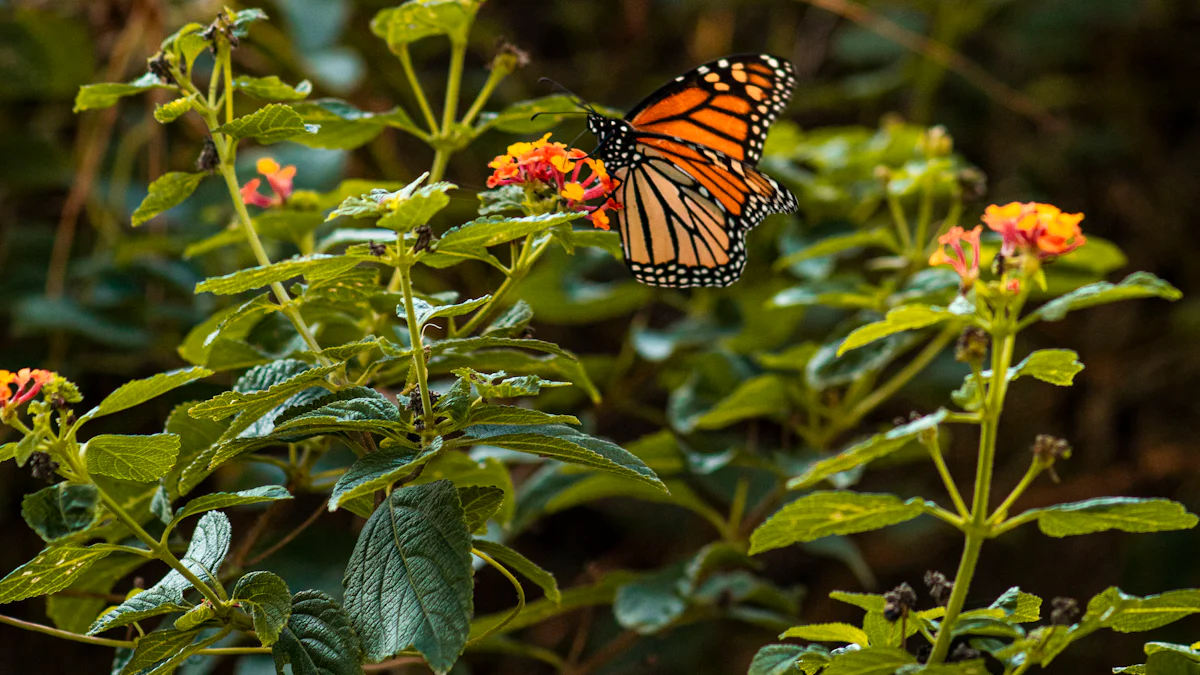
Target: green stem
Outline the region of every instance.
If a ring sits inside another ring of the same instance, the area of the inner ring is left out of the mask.
[[[481,111],[498,84],[504,79],[505,75],[500,69],[493,67],[489,74],[488,78],[476,97],[474,101],[462,119],[461,124],[469,126]]]
[[[928,171],[923,183],[918,212],[917,230],[913,248],[913,256],[916,262],[924,264],[927,245],[928,231],[932,221],[933,199],[933,190],[932,181]]]
[[[0,624],[6,624],[19,628],[81,643],[116,648],[132,648],[136,646],[134,642],[82,635],[40,624],[25,621],[11,617],[0,615]]]
[[[226,123],[232,122],[234,118],[233,101],[233,84],[230,46],[226,40],[218,39],[218,57],[222,62],[222,69],[224,80],[224,92],[226,116]]]
[[[397,270],[400,280],[400,289],[403,296],[407,322],[413,354],[413,361],[417,376],[417,381],[422,404],[424,428],[421,435],[424,437],[432,431],[433,425],[432,405],[428,385],[428,375],[421,333],[415,310],[411,280],[411,263],[406,260],[401,263]]]
[[[126,512],[124,508],[103,489],[97,486],[100,498],[115,517],[128,527],[133,534],[150,548],[156,558],[162,561],[186,578],[193,586],[198,591],[212,604],[219,614],[224,614],[227,610],[226,605],[219,595],[176,557],[165,544],[160,542],[148,533]]]
[[[1029,468],[1018,484],[1013,489],[1005,499],[996,509],[988,522],[990,526],[995,527],[1005,520],[1008,511],[1016,501],[1040,474],[1044,470],[1042,465],[1035,459],[1031,464]]]
[[[444,175],[447,163],[452,152],[446,146],[455,122],[466,50],[467,45],[465,41],[452,41],[451,57],[440,132],[436,134],[438,142],[432,167],[430,171],[430,183],[440,181]]]
[[[912,247],[912,242],[907,218],[897,197],[890,194],[887,197],[888,206],[890,210],[899,235],[902,248],[905,251],[910,251]]]
[[[430,129],[430,133],[436,135],[438,131],[437,123],[414,68],[407,44],[400,46],[396,52],[413,93]]]
[[[966,541],[954,582],[954,587],[928,663],[932,665],[942,663],[948,654],[954,625],[964,605],[983,542],[993,534],[988,515],[988,507],[994,462],[998,424],[1008,384],[1007,372],[1011,363],[1015,342],[1015,335],[1006,325],[1003,330],[993,335],[992,346],[992,375],[987,392],[982,423],[974,496],[969,520],[964,527]],[[1013,315],[1019,313],[1019,298],[1013,308]]]
[[[946,464],[940,448],[936,434],[922,435],[922,442],[926,447],[931,456],[955,507],[958,513],[964,520],[969,518],[970,514]]]
[[[468,336],[485,321],[524,277],[549,246],[551,239],[548,237],[535,247],[534,242],[537,235],[532,234],[527,236],[520,253],[513,263],[508,276],[486,304],[476,311],[467,322],[452,332],[451,337]]]
[[[480,550],[472,548],[472,553],[497,570],[510,581],[517,595],[518,601],[516,607],[505,619],[478,636],[468,641],[467,646],[475,644],[500,631],[521,613],[525,606],[525,596],[522,585],[508,569]]]

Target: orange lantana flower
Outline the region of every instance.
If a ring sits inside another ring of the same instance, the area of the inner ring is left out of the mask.
[[[980,244],[982,226],[977,226],[969,232],[958,226],[952,228],[938,239],[939,247],[929,259],[929,265],[939,265],[948,264],[956,271],[962,280],[962,288],[967,289],[979,276],[980,259],[981,255]],[[966,242],[971,246],[972,252],[969,263],[962,242]],[[953,256],[946,254],[947,245],[951,248]]]
[[[23,368],[16,372],[0,370],[0,408],[7,410],[24,404],[38,394],[43,386],[51,381],[56,377],[53,372],[40,369]],[[15,392],[11,387],[15,385]]]
[[[274,194],[270,198],[257,191],[263,181],[258,178],[250,179],[241,189],[241,197],[246,204],[266,208],[282,205],[291,195],[293,191],[293,182],[296,172],[296,167],[292,165],[281,167],[273,158],[261,158],[256,164],[256,170],[266,179]]]
[[[505,154],[496,157],[487,165],[495,171],[486,181],[489,188],[515,184],[536,187],[544,186],[553,187],[558,197],[565,200],[567,209],[586,213],[593,226],[605,230],[609,229],[609,219],[606,211],[623,207],[609,196],[618,184],[608,174],[602,161],[590,158],[581,150],[548,140],[551,134],[547,133],[537,141],[516,143],[509,146]],[[586,167],[590,173],[581,180],[581,173]],[[586,202],[603,200],[598,206]]]
[[[1002,255],[1010,256],[1019,251],[1030,253],[1042,259],[1066,254],[1085,244],[1086,240],[1078,225],[1084,217],[1083,213],[1069,214],[1050,204],[1013,202],[1002,206],[992,205],[987,208],[982,219],[990,229],[1002,234]]]

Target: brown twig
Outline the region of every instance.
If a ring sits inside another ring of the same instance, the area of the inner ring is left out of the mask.
[[[594,654],[577,668],[570,671],[570,675],[586,675],[600,668],[630,648],[640,637],[636,631],[628,630],[621,633]]]
[[[834,13],[862,26],[894,42],[911,51],[921,54],[954,72],[1009,110],[1032,119],[1047,130],[1058,132],[1065,128],[1065,124],[1039,102],[999,80],[978,64],[945,44],[909,30],[852,0],[798,0]]]
[[[235,569],[243,569],[246,565],[245,560],[250,551],[265,532],[271,520],[280,510],[285,502],[277,501],[272,503],[259,515],[251,529],[235,550],[230,560],[230,566]]]
[[[411,656],[406,656],[375,664],[367,664],[362,666],[362,670],[366,672],[373,672],[384,671],[399,667],[424,663],[424,661],[421,657]]]
[[[246,563],[247,566],[253,566],[274,554],[289,543],[311,525],[327,510],[327,500],[321,502],[313,513],[302,523],[269,548],[253,558]]]

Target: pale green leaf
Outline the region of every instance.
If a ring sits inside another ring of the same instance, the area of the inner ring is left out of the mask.
[[[901,667],[910,664],[916,663],[916,657],[905,651],[893,648],[881,647],[873,647],[864,649],[847,651],[831,656],[831,664],[822,671],[822,675],[891,675]]]
[[[786,381],[782,376],[771,374],[764,374],[743,381],[733,391],[695,421],[695,429],[719,429],[746,419],[784,415],[790,406]]]
[[[120,98],[138,94],[155,89],[167,89],[176,90],[176,87],[162,83],[154,73],[146,73],[134,81],[127,83],[101,83],[82,86],[76,97],[73,110],[76,113],[88,110],[108,108],[116,104]]]
[[[256,77],[241,75],[233,80],[234,89],[254,98],[269,101],[285,101],[300,100],[305,98],[312,92],[312,84],[307,80],[303,80],[294,87],[285,83],[276,76]]]
[[[189,96],[179,98],[162,105],[157,105],[153,114],[155,119],[159,122],[167,125],[192,109],[192,98]]]
[[[889,311],[884,320],[863,326],[850,333],[838,348],[836,355],[840,356],[850,350],[858,348],[893,334],[922,328],[958,318],[945,308],[925,305],[913,304],[898,307]]]
[[[247,268],[224,276],[210,278],[198,284],[195,289],[196,293],[209,292],[219,295],[230,295],[267,286],[273,283],[286,281],[294,277],[302,276],[311,281],[334,277],[357,265],[359,261],[351,257],[321,254],[313,254],[306,256],[299,256],[265,266]]]
[[[32,560],[17,568],[0,580],[0,605],[38,596],[53,594],[69,586],[94,563],[110,554],[110,550],[82,547],[70,544],[48,547],[42,551]]]
[[[228,135],[235,139],[253,138],[263,144],[270,144],[308,134],[315,134],[318,130],[317,125],[306,125],[298,113],[289,106],[281,104],[270,104],[250,114],[233,120],[217,128],[215,132]]]
[[[1173,301],[1182,297],[1182,293],[1169,283],[1147,272],[1135,272],[1118,284],[1107,282],[1098,282],[1084,286],[1051,301],[1032,312],[1028,320],[1058,321],[1071,311],[1128,299],[1158,297]]]
[[[136,227],[146,222],[157,215],[178,205],[187,199],[194,191],[207,174],[202,172],[170,172],[161,176],[150,184],[148,193],[132,215],[132,225]]]
[[[580,218],[585,214],[573,212],[562,212],[515,218],[492,216],[480,218],[449,230],[435,243],[434,250],[440,253],[473,253],[485,248],[521,238]]]
[[[162,433],[148,436],[113,435],[101,435],[93,438],[85,444],[87,472],[108,476],[119,479],[146,482],[157,480],[167,473],[173,465],[181,447],[180,438],[173,434]]]
[[[129,382],[121,386],[101,401],[99,405],[88,412],[83,418],[89,419],[118,412],[138,405],[179,387],[212,375],[213,371],[204,368],[196,367],[161,373],[148,378]]]
[[[292,495],[284,487],[276,485],[267,485],[231,493],[211,493],[192,500],[175,512],[173,519],[168,527],[172,527],[185,518],[200,513],[230,507],[282,500],[292,499]]]
[[[811,624],[792,627],[779,636],[780,640],[794,638],[815,642],[837,642],[857,645],[864,647],[869,646],[869,640],[865,632],[856,626],[843,623],[825,623],[823,624]]]
[[[1016,517],[1022,522],[1036,520],[1042,532],[1054,538],[1112,530],[1140,533],[1189,529],[1195,526],[1200,519],[1180,503],[1165,499],[1153,498],[1104,497],[1089,500],[1029,510]]]
[[[176,629],[165,629],[151,632],[137,639],[132,657],[120,672],[123,675],[156,675],[173,671],[173,666],[168,671],[164,666],[193,644],[201,629],[182,630]]]
[[[782,508],[752,533],[750,553],[755,554],[801,542],[812,541],[826,536],[856,533],[878,529],[912,519],[922,514],[926,507],[924,501],[918,498],[903,500],[893,495],[858,493],[847,491],[829,491],[808,493]]]
[[[1044,349],[1033,352],[1011,370],[1009,376],[1010,380],[1027,375],[1057,386],[1071,386],[1074,376],[1084,369],[1084,365],[1077,360],[1078,356],[1074,351],[1065,349]]]
[[[800,489],[808,487],[837,474],[869,463],[892,453],[907,445],[920,434],[937,427],[948,413],[941,408],[937,412],[896,427],[884,433],[877,434],[866,440],[854,445],[835,456],[815,462],[803,474],[788,481],[787,485],[788,489]]]

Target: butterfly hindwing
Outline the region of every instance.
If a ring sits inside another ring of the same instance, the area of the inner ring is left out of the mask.
[[[652,285],[673,287],[726,286],[738,279],[745,264],[745,233],[769,214],[796,210],[795,196],[750,165],[700,145],[657,137],[636,137],[634,159],[616,175],[621,182],[617,197],[624,207],[618,214],[626,263],[639,281]]]
[[[793,68],[787,60],[764,54],[753,54],[726,57],[698,67],[662,87],[636,106],[625,117],[637,130],[671,136],[703,145],[753,165],[761,158],[763,145],[770,125],[786,107],[792,95],[795,79]]]

